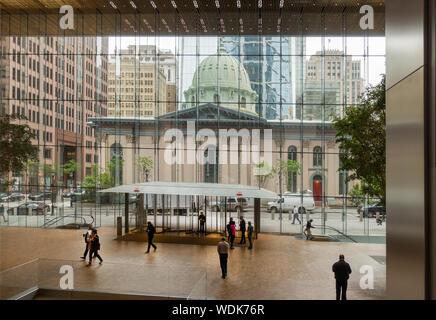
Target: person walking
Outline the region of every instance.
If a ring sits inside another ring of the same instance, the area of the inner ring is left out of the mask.
[[[346,262],[343,254],[339,254],[339,261],[333,264],[332,269],[335,275],[336,283],[336,300],[347,300],[346,293],[349,276],[352,272],[350,265]],[[341,295],[342,292],[342,297]]]
[[[306,240],[312,239],[312,234],[311,229],[316,227],[313,227],[312,225],[313,219],[311,219],[307,222],[305,230]]]
[[[200,233],[201,233],[205,234],[205,230],[206,216],[205,216],[203,211],[200,211],[199,219],[200,227]]]
[[[298,220],[299,224],[301,224],[301,222],[299,218],[299,212],[297,207],[295,206],[297,205],[294,205],[293,212],[293,219],[292,224],[295,224],[295,220]]]
[[[217,250],[219,255],[221,271],[222,271],[222,278],[225,279],[227,275],[227,265],[228,259],[229,243],[225,241],[225,237],[222,237],[221,242],[218,243]]]
[[[99,254],[98,252],[100,249],[100,245],[99,236],[97,235],[97,231],[96,229],[92,229],[91,235],[88,241],[89,258],[89,262],[88,265],[91,265],[92,261],[92,257],[93,258],[97,257],[100,261],[99,264],[102,264],[103,260]]]
[[[149,253],[150,251],[150,247],[151,245],[154,249],[155,252],[157,248],[157,247],[153,242],[153,238],[156,231],[156,230],[152,223],[149,221],[147,225],[147,227],[146,231],[148,235],[148,247],[146,252],[144,253]]]
[[[249,242],[249,245],[248,249],[252,249],[253,248],[252,237],[253,233],[253,229],[254,229],[251,223],[251,221],[249,221],[248,224],[247,234]]]
[[[93,228],[91,223],[90,225],[89,223],[88,228],[88,229],[86,233],[82,235],[84,239],[85,243],[85,249],[84,253],[82,257],[80,257],[81,259],[86,260],[86,256],[87,256],[89,250],[88,247],[88,242],[91,236]]]
[[[7,221],[5,215],[5,209],[3,204],[0,204],[0,213],[2,216],[5,224]]]
[[[241,239],[239,243],[240,244],[246,244],[245,232],[246,230],[246,223],[242,216],[240,216],[239,228],[241,233]]]
[[[236,228],[234,220],[233,223],[230,225],[231,229],[230,243],[231,245],[230,249],[234,249],[234,242],[236,234]]]
[[[232,232],[232,230],[231,225],[234,224],[233,218],[231,217],[230,216],[230,220],[226,227],[227,228],[227,232],[228,236],[227,237],[227,241],[230,241],[231,236]]]

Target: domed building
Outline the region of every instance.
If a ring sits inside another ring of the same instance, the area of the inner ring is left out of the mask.
[[[234,109],[251,113],[256,113],[255,107],[258,97],[256,92],[252,90],[248,74],[243,65],[235,58],[227,53],[225,48],[222,45],[219,50],[219,55],[212,55],[204,59],[200,64],[194,74],[191,86],[184,92],[186,104],[184,108],[189,108],[208,103],[213,103],[223,107]]]

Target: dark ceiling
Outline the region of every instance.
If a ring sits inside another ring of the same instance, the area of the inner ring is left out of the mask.
[[[364,2],[352,0],[154,0],[0,0],[0,35],[147,35],[265,35],[346,35],[367,35],[384,36],[385,10],[384,0],[365,0]],[[64,5],[72,5],[75,13],[74,30],[63,30],[59,28],[59,8]],[[363,31],[358,24],[362,16],[359,11],[362,5],[371,5],[374,9],[375,17],[374,30]]]

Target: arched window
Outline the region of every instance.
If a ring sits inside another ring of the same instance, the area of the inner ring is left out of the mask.
[[[219,95],[218,94],[214,94],[214,103],[217,104],[220,102]]]
[[[191,102],[192,106],[195,106],[195,96],[191,96]]]
[[[246,99],[247,98],[243,97],[241,99],[241,108],[245,108],[246,106]]]
[[[122,184],[123,178],[122,172],[123,158],[123,149],[120,143],[113,143],[110,148],[111,152],[110,156],[111,160],[111,168],[110,166],[111,174],[116,186]]]
[[[313,166],[316,167],[321,167],[322,165],[322,148],[319,146],[315,146],[313,150]]]
[[[348,177],[348,173],[346,171],[340,170],[339,173],[339,195],[344,195],[348,194],[348,182],[346,181]],[[344,150],[340,150],[339,159],[339,167],[342,167],[342,162],[340,156],[340,155],[343,151]]]
[[[294,193],[298,192],[297,191],[297,173],[295,172],[288,172],[288,178],[287,182],[288,191]],[[288,149],[288,160],[295,161],[297,161],[297,148],[294,146],[289,146]]]
[[[216,152],[216,150],[214,146],[209,146],[204,152],[205,161],[204,168],[204,182],[209,183],[218,183],[218,152]],[[212,158],[215,156],[215,159]]]

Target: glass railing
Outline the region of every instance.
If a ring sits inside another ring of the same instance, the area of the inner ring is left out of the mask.
[[[100,265],[96,259],[90,267],[84,261],[36,259],[1,272],[0,273],[0,299],[20,299],[30,292],[34,292],[33,299],[81,299],[85,297],[93,297],[97,298],[103,296],[115,299],[120,298],[127,299],[131,297],[142,299],[207,299],[206,269],[204,268],[175,265],[166,266],[150,264],[125,264],[106,262]]]

